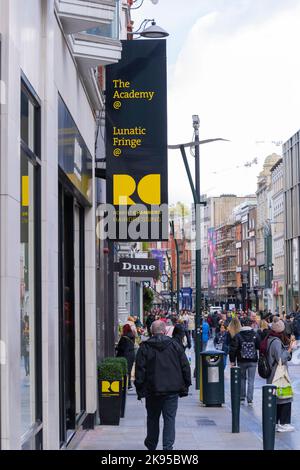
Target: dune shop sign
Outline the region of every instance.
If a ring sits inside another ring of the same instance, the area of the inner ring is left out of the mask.
[[[107,203],[113,205],[116,230],[107,237],[113,240],[161,240],[168,239],[168,222],[167,131],[166,41],[161,40],[122,41],[122,59],[116,64],[106,67],[106,155]]]
[[[115,263],[115,271],[118,271],[119,276],[126,277],[143,277],[158,278],[159,274],[159,265],[158,260],[151,259],[137,258],[123,258],[117,263]]]

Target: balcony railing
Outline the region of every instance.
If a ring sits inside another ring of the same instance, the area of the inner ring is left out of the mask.
[[[64,30],[65,34],[72,34],[88,30],[88,29],[93,28],[109,26],[114,22],[116,15],[116,0],[55,0],[56,9]]]
[[[217,239],[216,243],[217,245],[230,242],[234,242],[235,241],[235,237],[232,235],[228,235],[219,239]]]
[[[216,259],[221,259],[231,257],[236,257],[237,255],[237,251],[235,250],[225,251],[225,252],[220,250],[220,252],[216,254]]]

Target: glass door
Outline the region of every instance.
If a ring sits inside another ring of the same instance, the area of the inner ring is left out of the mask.
[[[60,304],[59,322],[60,334],[60,439],[61,445],[66,445],[78,427],[80,417],[84,414],[85,406],[85,348],[84,281],[84,209],[78,205],[74,197],[60,183],[59,188],[59,238],[60,250],[59,254]]]

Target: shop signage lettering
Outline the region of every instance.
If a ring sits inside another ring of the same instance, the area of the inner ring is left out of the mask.
[[[117,263],[115,263],[115,271],[118,271],[119,276],[134,277],[144,277],[157,278],[159,275],[159,261],[155,259],[135,258],[134,259],[130,258],[123,258]]]
[[[144,265],[136,265],[129,263],[121,263],[122,265],[122,269],[124,270],[128,270],[133,269],[131,270],[146,271],[152,271],[156,269],[155,265],[148,265],[150,266]]]
[[[107,237],[112,240],[133,240],[129,226],[133,222],[141,224],[140,237],[135,236],[134,240],[147,241],[168,239],[168,230],[163,230],[163,226],[168,224],[165,207],[168,203],[167,146],[166,42],[162,40],[136,41],[122,41],[122,58],[118,63],[108,66],[106,71],[106,155],[107,203],[113,205],[115,212],[115,218],[116,230]],[[124,237],[124,222],[128,224],[127,237]],[[132,211],[132,207],[139,207],[136,215]],[[122,230],[119,226],[122,221]]]

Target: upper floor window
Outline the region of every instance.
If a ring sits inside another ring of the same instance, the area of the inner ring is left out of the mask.
[[[26,87],[24,83],[22,83],[21,92],[21,140],[26,146],[36,157],[40,157],[40,107],[36,105],[34,99]]]

